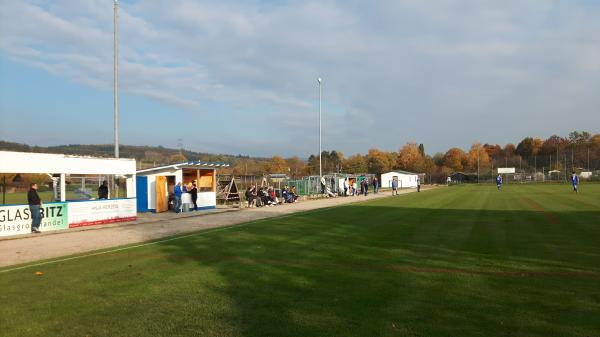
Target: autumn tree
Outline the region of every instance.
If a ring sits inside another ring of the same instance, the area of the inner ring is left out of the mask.
[[[424,158],[425,156],[425,151],[424,146],[421,142],[421,144],[419,144],[419,151]]]
[[[467,163],[468,161],[467,169],[472,172],[475,172],[479,168],[480,171],[489,169],[491,166],[491,162],[488,154],[484,147],[479,143],[474,143],[471,147],[467,155]]]
[[[509,143],[505,145],[503,151],[503,155],[506,157],[513,157],[516,153],[516,148],[514,144],[510,143]]]
[[[343,153],[335,150],[332,150],[329,154],[330,168],[329,172],[340,172],[342,169],[342,165],[344,157]]]
[[[591,138],[591,134],[588,132],[584,131],[582,132],[574,131],[570,133],[568,138],[570,143],[575,144],[580,144],[588,142]]]
[[[379,175],[386,172],[390,171],[393,167],[394,163],[386,153],[380,150],[376,149],[369,149],[367,156],[367,164],[368,172],[373,173]]]
[[[145,151],[144,156],[144,160],[150,162],[155,163],[159,163],[157,164],[163,163],[164,159],[164,157],[160,152],[154,151],[152,151],[148,150],[150,151]]]
[[[553,155],[557,153],[558,152],[563,152],[567,141],[561,137],[557,135],[552,135],[544,141],[543,145],[542,143],[541,153],[545,155]]]
[[[292,157],[287,159],[287,164],[290,169],[289,171],[291,175],[295,178],[303,175],[307,173],[307,167],[305,162],[304,161],[297,157]]]
[[[531,137],[525,137],[517,146],[515,152],[522,157],[529,157],[533,155],[534,149],[534,139]]]
[[[484,148],[488,154],[488,156],[492,159],[497,159],[501,156],[502,156],[503,151],[501,146],[497,144],[494,145],[490,144],[486,144],[485,143]]]
[[[368,171],[368,167],[367,160],[366,156],[363,156],[359,154],[358,154],[351,156],[343,162],[344,171],[350,173],[364,173]]]
[[[436,152],[432,158],[432,159],[436,166],[440,166],[444,165],[444,153],[438,152],[437,154]]]
[[[313,175],[318,174],[319,172],[319,157],[314,155],[310,155],[307,162],[308,162],[307,166],[308,170],[308,174]]]
[[[268,164],[268,170],[266,170],[270,173],[287,173],[288,171],[288,167],[287,163],[285,159],[279,156],[273,156]]]
[[[399,150],[397,161],[397,165],[400,169],[412,172],[422,172],[424,167],[424,158],[419,148],[416,143],[408,143]]]
[[[264,172],[264,168],[261,162],[257,161],[258,160],[247,158],[243,158],[245,159],[238,160],[232,171],[233,171],[233,174],[244,175],[262,175]]]
[[[536,155],[540,152],[543,145],[543,141],[541,138],[537,138],[537,137],[533,139],[533,145],[532,154],[534,155]]]
[[[463,171],[465,167],[467,160],[467,156],[463,150],[459,148],[450,148],[446,153],[444,157],[444,166],[445,166],[455,171]]]
[[[181,154],[179,153],[175,154],[174,154],[169,157],[169,163],[178,163],[187,162],[187,158]]]

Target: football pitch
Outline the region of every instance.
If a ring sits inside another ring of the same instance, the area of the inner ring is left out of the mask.
[[[492,185],[447,187],[350,205],[313,211],[202,232],[140,246],[14,270],[0,269],[0,336],[395,336],[600,336],[600,185],[581,185],[581,194],[571,193],[569,185],[505,185],[500,193]]]

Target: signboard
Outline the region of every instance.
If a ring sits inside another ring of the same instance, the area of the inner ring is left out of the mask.
[[[16,205],[12,206],[0,206],[0,236],[5,236],[31,233],[31,224],[32,222],[30,210],[28,205]],[[68,220],[68,208],[66,203],[50,203],[42,205],[42,213],[43,217],[40,226],[42,232],[69,228]]]
[[[92,201],[72,202],[68,204],[69,216],[69,227],[71,228],[94,225],[136,220],[136,198],[130,199],[98,200]]]
[[[498,174],[514,174],[515,172],[515,168],[513,167],[511,168],[497,168],[498,172]]]

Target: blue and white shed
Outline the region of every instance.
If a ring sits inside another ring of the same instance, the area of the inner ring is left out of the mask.
[[[138,212],[164,212],[172,208],[171,201],[175,185],[180,181],[184,187],[196,184],[198,192],[197,206],[199,210],[204,209],[216,208],[216,169],[229,167],[229,164],[198,162],[185,162],[141,170],[137,171],[136,181],[137,201]],[[183,194],[182,199],[183,203],[187,203],[191,202],[189,195]]]

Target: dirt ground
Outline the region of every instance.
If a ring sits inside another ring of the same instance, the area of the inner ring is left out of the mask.
[[[26,263],[125,245],[203,230],[233,225],[256,220],[280,216],[299,212],[382,198],[391,196],[391,192],[383,192],[378,194],[371,193],[367,196],[343,197],[304,201],[272,207],[252,208],[220,208],[215,210],[176,214],[172,213],[164,213],[156,214],[150,213],[138,214],[138,220],[134,222],[94,226],[37,234],[31,234],[4,238],[0,238],[0,267]],[[417,192],[413,189],[399,191],[401,194]]]

